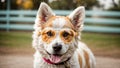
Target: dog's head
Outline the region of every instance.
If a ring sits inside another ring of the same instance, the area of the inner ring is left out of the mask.
[[[33,46],[36,50],[40,52],[42,57],[44,57],[55,63],[59,63],[64,61],[71,57],[74,53],[75,49],[76,51],[77,45],[77,44],[79,33],[80,32],[83,25],[85,12],[84,7],[79,7],[73,11],[70,15],[66,16],[56,16],[52,11],[50,7],[45,3],[41,3],[41,4],[37,13],[36,19],[35,22],[35,27],[34,25],[35,30],[33,36]]]

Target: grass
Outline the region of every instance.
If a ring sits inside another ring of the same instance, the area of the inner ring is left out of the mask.
[[[31,33],[29,32],[0,32],[0,47],[30,47],[32,43],[31,44],[32,40],[32,31]]]
[[[84,33],[86,32],[82,33],[81,38],[82,38],[81,41],[85,42],[88,46],[89,47],[90,47],[95,54],[96,55],[102,55],[106,56],[107,54],[107,56],[120,57],[120,35],[116,34],[107,34],[91,33]],[[18,49],[16,50],[22,49],[23,53],[27,48],[29,52],[30,50],[31,52],[32,46],[32,32],[17,32],[13,31],[9,32],[0,31],[0,54],[2,50],[5,51],[2,49],[7,48],[8,50],[8,51],[12,49]]]
[[[82,37],[81,41],[85,42],[88,46],[90,49],[91,47],[91,49],[94,53],[95,55],[102,56],[107,56],[116,58],[120,58],[120,35],[118,34],[107,34],[93,33],[82,33]]]
[[[83,33],[82,36],[82,41],[84,41],[91,46],[102,47],[102,48],[105,47],[116,47],[120,48],[120,35],[114,34],[105,34],[91,33]]]
[[[32,32],[17,32],[13,31],[15,32],[11,31],[13,32],[8,32],[0,31],[0,54],[8,54],[6,55],[11,54],[20,54],[29,55],[33,54],[34,51],[32,47]]]

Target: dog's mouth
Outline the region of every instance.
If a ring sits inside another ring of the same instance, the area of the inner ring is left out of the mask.
[[[59,63],[61,60],[61,56],[57,55],[53,55],[55,54],[51,55],[50,56],[50,61],[54,63]]]
[[[63,55],[59,54],[51,54],[47,52],[49,55],[50,56],[49,59],[52,63],[60,63],[62,58],[60,57]]]

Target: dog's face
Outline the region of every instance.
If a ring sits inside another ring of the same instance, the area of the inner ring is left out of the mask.
[[[56,16],[53,16],[53,17],[49,19],[47,23],[45,24],[44,25],[45,29],[44,27],[41,32],[41,37],[42,41],[44,44],[44,46],[46,50],[49,54],[57,54],[62,55],[66,53],[70,46],[73,46],[73,44],[71,43],[75,42],[75,37],[77,34],[77,32],[76,32],[71,28],[72,26],[69,20],[65,17],[58,16],[60,17]]]
[[[79,32],[80,30],[81,32],[81,28],[83,24],[84,14],[84,7],[79,7],[73,11],[70,15],[65,17],[66,16],[57,16],[53,13],[51,9],[47,4],[43,3],[42,2],[38,11],[35,23],[35,31],[33,37],[33,45],[39,52],[40,50],[41,55],[45,58],[49,59],[51,62],[55,63],[59,63],[64,61],[71,57],[74,53],[74,52],[77,47],[77,43]]]

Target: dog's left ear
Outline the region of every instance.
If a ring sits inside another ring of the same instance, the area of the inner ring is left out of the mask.
[[[81,29],[83,26],[85,15],[85,8],[82,6],[81,6],[77,8],[67,17],[69,17],[72,23],[76,30],[81,30]]]

